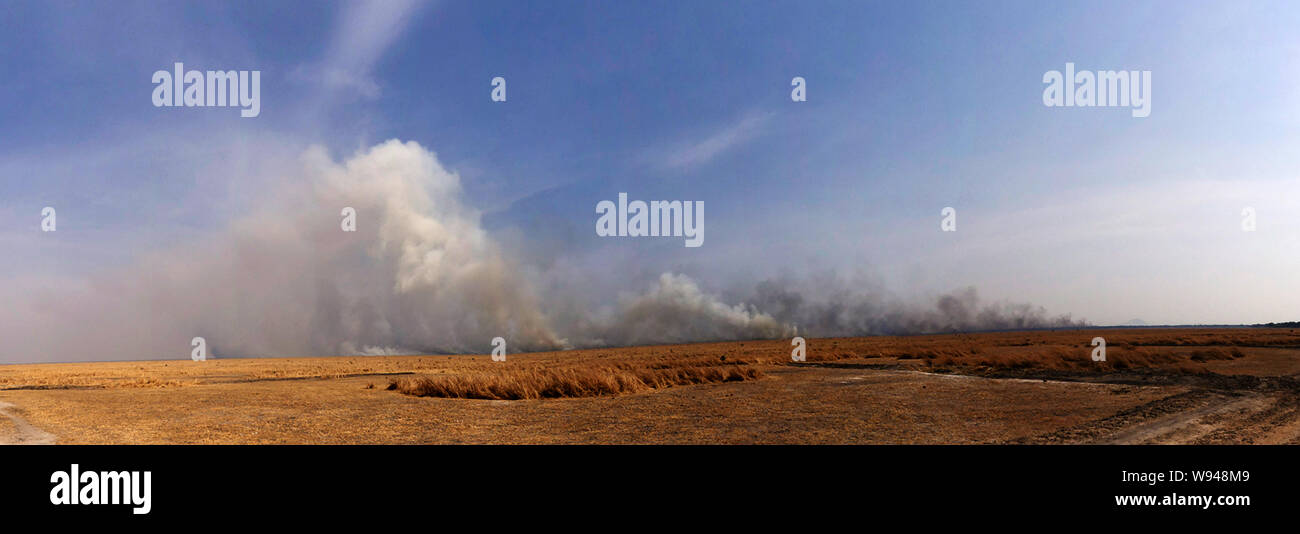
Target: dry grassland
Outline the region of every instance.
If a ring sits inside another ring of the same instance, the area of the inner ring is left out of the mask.
[[[185,360],[0,366],[0,401],[13,405],[0,420],[0,442],[16,442],[15,422],[62,443],[1014,443],[1150,442],[1161,443],[1286,443],[1300,440],[1300,404],[1295,379],[1300,376],[1300,335],[1289,329],[1109,329],[807,340],[808,362],[790,363],[790,340],[711,343],[508,355],[508,362],[493,362],[487,355]],[[1107,340],[1107,362],[1092,362],[1090,340],[1097,335]]]

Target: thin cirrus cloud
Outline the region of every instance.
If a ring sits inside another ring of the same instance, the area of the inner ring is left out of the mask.
[[[372,74],[375,65],[428,3],[420,0],[373,0],[347,5],[340,16],[340,27],[320,62],[298,66],[291,74],[291,78],[303,83],[318,85],[324,90],[353,95],[372,100],[381,96],[381,87]]]
[[[707,163],[721,155],[754,139],[763,133],[773,114],[768,112],[746,114],[735,122],[713,131],[706,136],[678,144],[667,150],[660,149],[655,156],[663,167],[671,169],[683,169],[697,167]]]

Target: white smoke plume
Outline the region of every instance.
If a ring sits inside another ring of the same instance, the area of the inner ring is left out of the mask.
[[[288,356],[412,352],[483,352],[494,336],[507,336],[517,349],[552,349],[564,346],[544,321],[530,292],[481,228],[478,213],[462,204],[459,177],[443,168],[432,153],[412,142],[388,141],[341,163],[333,162],[323,149],[312,148],[302,156],[303,175],[280,181],[280,189],[268,192],[261,206],[215,235],[175,248],[154,252],[124,271],[99,274],[83,287],[55,287],[20,297],[3,322],[4,360],[75,359],[120,359],[188,357],[191,338],[204,337],[214,356]],[[343,207],[356,209],[356,232],[344,232],[341,227]]]
[[[585,293],[580,268],[547,292],[549,311],[532,289],[525,266],[502,250],[482,227],[479,212],[463,204],[460,177],[444,168],[433,153],[414,143],[391,140],[337,163],[320,147],[303,153],[299,174],[276,180],[255,208],[209,235],[144,255],[125,268],[104,270],[79,283],[56,282],[32,287],[0,285],[7,304],[0,313],[0,362],[188,358],[192,337],[203,337],[212,356],[303,356],[316,355],[487,352],[493,337],[507,338],[511,351],[789,337],[795,334],[819,336],[889,334],[1075,325],[1068,317],[1049,318],[1039,309],[1024,305],[980,305],[973,289],[939,298],[934,308],[907,306],[835,279],[769,280],[731,306],[684,275],[664,273],[643,292],[619,295],[611,308],[590,309],[572,296]],[[341,229],[344,207],[356,210],[356,232]]]
[[[664,273],[648,291],[642,294],[621,296],[617,311],[607,320],[599,323],[586,334],[593,337],[581,339],[578,344],[582,346],[617,346],[750,339],[766,339],[792,335],[792,329],[749,305],[728,306],[717,298],[702,291],[694,281],[683,275]]]

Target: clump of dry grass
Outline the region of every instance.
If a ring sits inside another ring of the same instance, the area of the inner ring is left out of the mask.
[[[544,367],[540,366],[506,367],[490,372],[396,378],[386,388],[410,395],[456,398],[508,400],[585,397],[639,392],[676,386],[750,380],[760,378],[762,373],[744,361],[696,358],[614,362],[583,366]]]
[[[979,351],[973,352],[958,350],[939,351],[927,354],[927,365],[935,367],[970,366],[997,369],[1066,369],[1079,367],[1091,362],[1091,355],[1087,351],[1071,350],[1065,347],[1047,346],[1028,351]]]
[[[1057,345],[1037,347],[1031,350],[982,351],[978,353],[964,352],[960,350],[941,351],[928,359],[927,365],[942,368],[958,366],[979,367],[991,369],[1032,369],[1065,370],[1082,369],[1102,371],[1156,368],[1164,368],[1186,373],[1199,373],[1205,371],[1204,367],[1191,363],[1201,364],[1214,360],[1230,360],[1245,357],[1244,353],[1239,348],[1211,347],[1191,350],[1175,347],[1130,346],[1121,345],[1108,348],[1106,361],[1094,362],[1091,358],[1091,348],[1087,346],[1074,347]]]
[[[118,383],[115,387],[130,388],[156,388],[179,387],[196,384],[192,381],[186,381],[166,379],[162,379],[151,377],[142,377],[138,378],[124,380]]]
[[[1213,360],[1228,360],[1240,358],[1246,356],[1240,348],[1232,347],[1230,349],[1221,347],[1214,347],[1212,348],[1192,351],[1189,357],[1192,361],[1203,362]]]
[[[1207,372],[1206,363],[1244,358],[1246,354],[1234,344],[1245,346],[1283,347],[1300,343],[1300,337],[1288,332],[1270,332],[1259,330],[1097,330],[1050,332],[1046,331],[916,336],[890,336],[871,338],[869,344],[857,343],[849,339],[818,339],[809,345],[808,361],[833,361],[847,359],[893,358],[904,364],[910,361],[941,371],[950,371],[959,368],[994,370],[1047,370],[1118,371],[1134,369],[1159,368],[1189,373]],[[1108,340],[1107,362],[1092,362],[1090,340],[1099,334]]]

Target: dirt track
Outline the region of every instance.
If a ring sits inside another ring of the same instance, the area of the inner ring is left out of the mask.
[[[42,445],[55,443],[55,436],[36,428],[14,413],[17,408],[9,403],[0,401],[0,416],[8,419],[9,424],[0,428],[0,445]]]
[[[1290,388],[1246,387],[1230,389],[1195,389],[1156,400],[1121,412],[1109,417],[1017,441],[1023,443],[1178,444],[1300,444],[1300,391]]]

